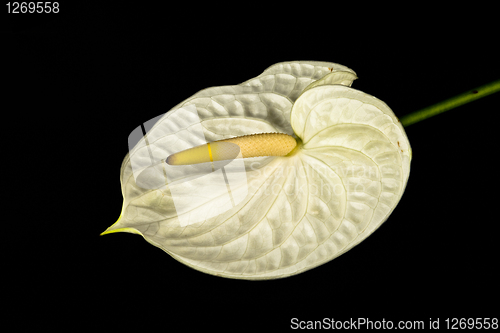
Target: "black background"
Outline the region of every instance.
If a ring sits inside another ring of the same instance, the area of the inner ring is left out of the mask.
[[[398,8],[379,8],[360,14],[361,8],[339,9],[334,4],[261,7],[245,4],[201,6],[187,3],[182,7],[141,4],[86,4],[61,4],[59,14],[6,14],[3,8],[1,36],[3,76],[4,150],[9,158],[4,159],[6,179],[16,181],[6,192],[5,251],[7,265],[5,274],[13,278],[7,289],[14,292],[11,314],[34,317],[41,326],[99,328],[123,324],[143,330],[179,331],[175,326],[194,330],[214,328],[223,331],[253,329],[289,329],[291,319],[308,320],[366,318],[373,320],[419,320],[440,319],[443,328],[446,318],[498,317],[498,249],[496,239],[498,196],[497,128],[500,94],[492,95],[406,128],[413,151],[410,177],[404,196],[386,223],[367,240],[336,260],[295,277],[270,281],[243,281],[220,278],[198,272],[180,263],[134,234],[98,235],[118,219],[122,203],[119,176],[120,165],[127,151],[127,135],[138,125],[165,112],[203,88],[240,83],[256,76],[273,63],[295,60],[331,61],[351,67],[359,76],[352,86],[386,102],[398,117],[500,78],[494,30],[485,15],[487,9],[458,13]]]

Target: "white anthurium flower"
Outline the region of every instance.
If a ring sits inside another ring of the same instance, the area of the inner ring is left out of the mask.
[[[350,87],[357,74],[351,69],[334,63],[310,61],[295,61],[275,64],[258,76],[239,85],[214,87],[203,90],[184,101],[160,118],[141,141],[128,154],[122,164],[121,179],[124,201],[120,219],[102,234],[122,231],[140,234],[150,243],[162,249],[179,261],[197,270],[222,277],[254,280],[282,278],[301,273],[330,261],[354,247],[376,230],[389,216],[401,198],[408,180],[412,153],[409,142],[402,126],[390,108],[381,100]],[[293,142],[291,151],[276,153],[286,156],[269,156],[282,142],[249,141],[249,146],[269,152],[259,157],[246,157],[244,149],[230,161],[217,161],[214,141],[260,133],[282,133],[274,136]],[[170,165],[166,158],[201,144],[211,159],[194,162],[198,153],[188,158],[186,165]]]

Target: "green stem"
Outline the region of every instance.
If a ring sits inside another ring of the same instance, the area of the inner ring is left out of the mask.
[[[455,96],[415,112],[411,113],[400,118],[401,123],[405,127],[454,108],[491,94],[500,91],[500,79]]]

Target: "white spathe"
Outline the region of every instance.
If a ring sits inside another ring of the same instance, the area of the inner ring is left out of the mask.
[[[275,64],[258,76],[239,85],[206,88],[184,101],[163,116],[150,131],[149,144],[151,149],[165,156],[201,143],[182,125],[183,119],[175,114],[182,107],[195,106],[206,142],[256,133],[278,132],[289,134],[301,139],[300,147],[292,156],[243,159],[247,184],[242,200],[235,207],[215,216],[207,213],[212,210],[210,200],[192,198],[191,205],[198,212],[206,210],[208,218],[190,225],[180,224],[169,186],[157,189],[144,189],[136,185],[129,157],[145,153],[134,148],[124,159],[121,170],[121,179],[124,202],[120,219],[105,232],[121,231],[137,233],[181,262],[203,272],[223,277],[241,279],[274,279],[298,274],[330,261],[355,246],[376,230],[388,218],[402,196],[409,176],[411,156],[411,147],[401,124],[388,106],[376,98],[350,87],[356,75],[351,69],[334,63],[310,61],[295,61]],[[206,189],[210,184],[201,176],[199,186]]]

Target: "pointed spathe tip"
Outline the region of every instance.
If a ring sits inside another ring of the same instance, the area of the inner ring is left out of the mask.
[[[124,232],[137,234],[142,236],[142,233],[136,229],[134,228],[126,227],[128,228],[119,228],[111,230],[109,230],[109,227],[107,230],[100,234],[100,236],[113,233]]]

